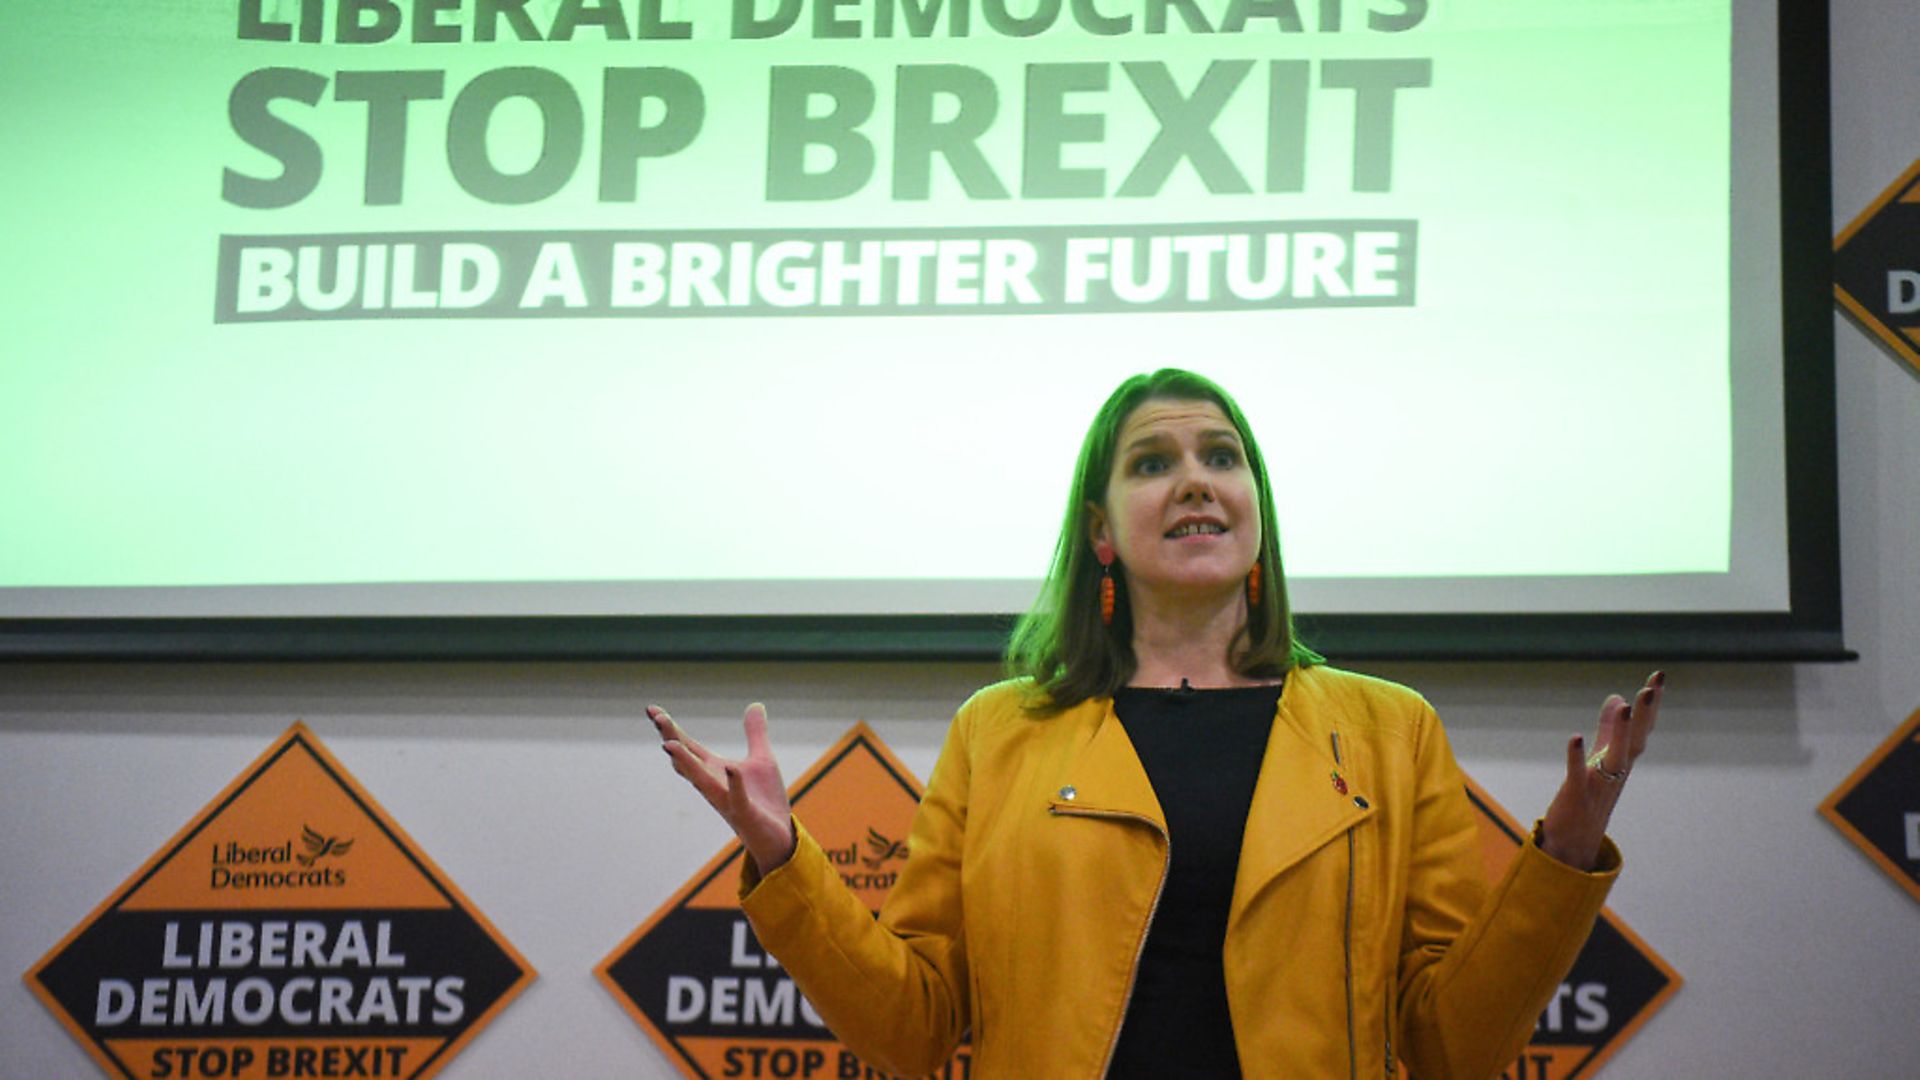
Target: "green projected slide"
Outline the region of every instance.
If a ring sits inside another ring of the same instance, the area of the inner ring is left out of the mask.
[[[1742,176],[1731,2],[1453,0],[174,0],[159,4],[20,5],[0,45],[9,251],[0,395],[0,614],[1009,611],[1023,609],[1048,561],[1080,433],[1119,378],[1164,364],[1196,368],[1238,394],[1272,462],[1288,568],[1309,611],[1705,610],[1784,607],[1776,344],[1745,352],[1737,328],[1779,318],[1766,286],[1735,287]],[[1621,526],[1654,499],[1658,528]]]

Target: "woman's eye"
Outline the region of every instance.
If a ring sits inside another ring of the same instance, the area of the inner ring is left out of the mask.
[[[1207,460],[1210,465],[1222,468],[1232,468],[1238,465],[1239,459],[1237,452],[1230,448],[1220,447],[1210,452]]]
[[[1158,454],[1142,455],[1134,461],[1133,470],[1136,474],[1151,475],[1164,471],[1166,466],[1165,459]]]

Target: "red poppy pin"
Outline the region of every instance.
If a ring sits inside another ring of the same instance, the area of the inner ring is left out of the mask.
[[[1348,784],[1337,770],[1330,773],[1331,782],[1334,789],[1337,793],[1344,796],[1348,793]]]

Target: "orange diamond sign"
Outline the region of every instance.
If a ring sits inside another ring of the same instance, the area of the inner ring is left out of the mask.
[[[1920,711],[1915,712],[1820,805],[1820,812],[1916,899],[1920,901]]]
[[[1503,1072],[1503,1080],[1560,1080],[1592,1076],[1679,988],[1682,979],[1610,909],[1603,909],[1590,938],[1536,1024],[1535,1034],[1518,1059]],[[1481,815],[1482,851],[1490,878],[1497,880],[1522,844],[1525,831],[1510,814],[1469,778],[1467,784],[1469,797]]]
[[[1835,238],[1834,289],[1837,301],[1868,330],[1916,369],[1920,369],[1920,160],[1916,162]]]
[[[416,1078],[433,1075],[534,977],[528,965],[302,724],[296,724],[26,975],[30,987],[109,1074],[134,1080],[167,1077],[321,1077]]]
[[[602,962],[596,974],[682,1073],[693,1078],[746,1077],[817,1078],[882,1076],[835,1040],[774,959],[761,950],[736,900],[744,852],[737,841],[731,842]],[[922,786],[864,723],[855,726],[789,789],[794,813],[824,848],[846,882],[871,910],[878,910],[907,856],[905,842]],[[963,1046],[942,1073],[954,1079],[968,1075],[969,1049]]]

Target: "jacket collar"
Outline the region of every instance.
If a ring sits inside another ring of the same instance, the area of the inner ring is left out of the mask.
[[[1335,759],[1336,711],[1328,707],[1313,668],[1291,671],[1276,712],[1250,808],[1235,881],[1232,912],[1236,918],[1269,882],[1373,813],[1372,798],[1352,773]]]
[[[1050,797],[1050,808],[1055,812],[1108,816],[1117,815],[1143,819],[1165,835],[1167,830],[1164,814],[1136,752],[1108,697],[1085,702],[1081,707],[1090,711],[1085,721],[1094,724],[1092,734],[1074,756],[1065,773],[1066,783]]]
[[[1371,796],[1335,757],[1335,709],[1327,703],[1316,671],[1308,667],[1290,672],[1268,738],[1243,837],[1231,909],[1235,918],[1269,882],[1373,813]],[[1144,769],[1109,699],[1095,699],[1080,706],[1093,730],[1065,770],[1065,784],[1050,795],[1049,806],[1056,813],[1135,817],[1166,833],[1165,817]]]

